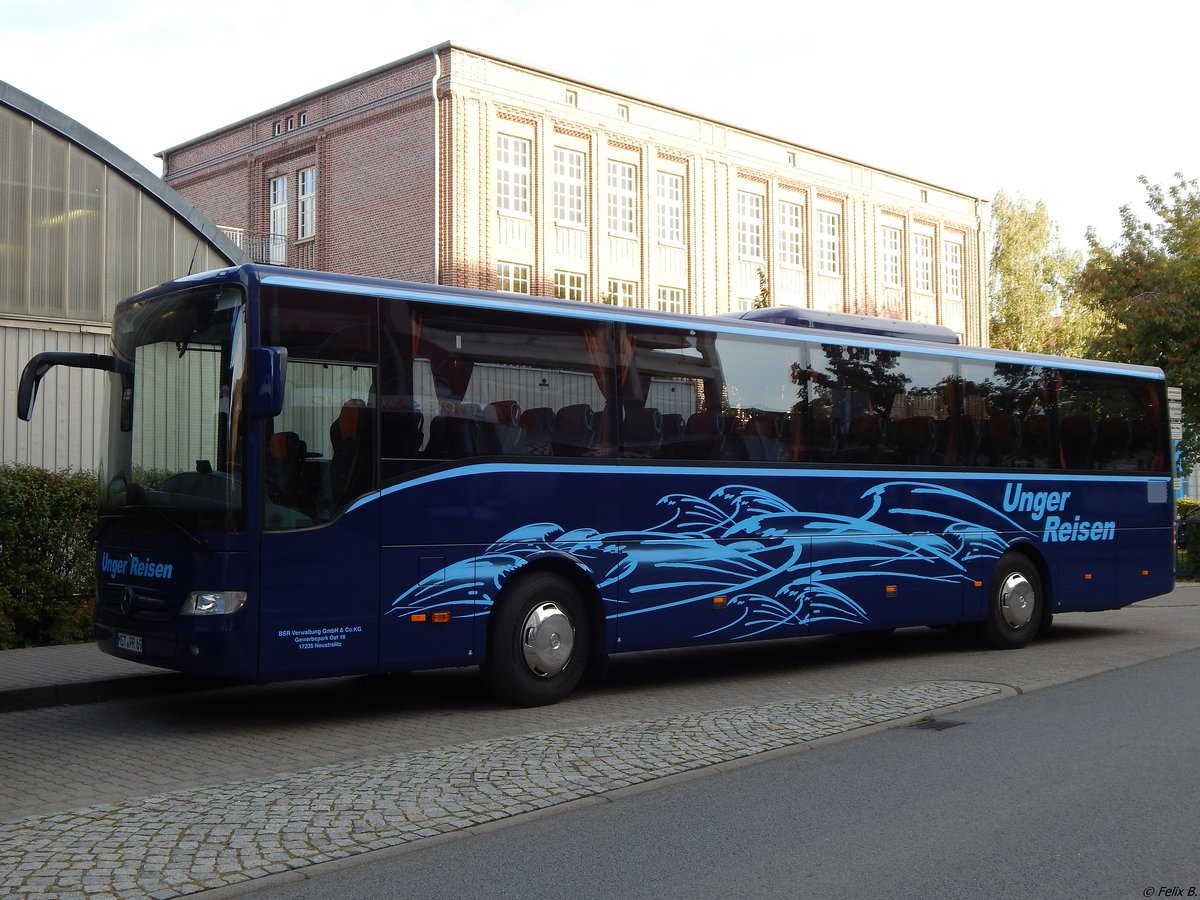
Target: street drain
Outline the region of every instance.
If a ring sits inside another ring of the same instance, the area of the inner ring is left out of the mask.
[[[908,727],[915,729],[926,730],[943,731],[964,724],[963,722],[948,720],[923,720]]]

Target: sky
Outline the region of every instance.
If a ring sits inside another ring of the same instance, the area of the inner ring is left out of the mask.
[[[1194,69],[1200,5],[1186,0],[1142,0],[1138,3],[1008,0],[1004,3],[793,0],[698,4],[644,0],[567,3],[557,0],[206,0],[189,4],[151,0],[0,0],[0,79],[72,117],[160,175],[159,151],[360,73],[447,41],[989,200],[999,191],[1045,205],[1064,247],[1083,250],[1089,225],[1106,245],[1120,239],[1120,207],[1127,205],[1145,219],[1143,174],[1153,185],[1200,177],[1200,78]]]

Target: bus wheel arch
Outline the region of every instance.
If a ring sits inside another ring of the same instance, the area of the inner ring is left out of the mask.
[[[999,557],[987,584],[987,596],[984,619],[974,625],[975,635],[985,646],[996,649],[1015,649],[1025,646],[1039,634],[1048,630],[1052,614],[1050,593],[1051,587],[1048,569],[1039,554],[1022,545],[1014,545]]]
[[[556,703],[567,696],[587,673],[603,663],[603,622],[595,589],[576,568],[566,561],[548,560],[527,565],[513,575],[500,592],[488,622],[486,652],[482,670],[489,689],[502,700],[526,707]]]

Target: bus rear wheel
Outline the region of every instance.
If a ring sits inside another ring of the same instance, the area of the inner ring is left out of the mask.
[[[585,604],[575,589],[562,577],[550,572],[537,572],[520,579],[503,593],[498,609],[493,612],[483,673],[489,688],[500,699],[522,706],[535,706],[556,703],[571,693],[584,673],[589,654],[590,633]]]
[[[978,635],[986,646],[998,649],[1015,649],[1025,646],[1035,637],[1044,619],[1045,601],[1040,574],[1032,561],[1023,554],[1010,552],[1003,555],[998,562],[989,586],[986,618],[977,625]]]

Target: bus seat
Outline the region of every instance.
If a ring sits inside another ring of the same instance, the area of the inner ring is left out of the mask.
[[[493,429],[501,451],[506,454],[523,454],[527,452],[525,432],[519,423],[522,413],[519,402],[512,400],[490,402],[484,409],[484,422]]]
[[[870,412],[854,416],[849,423],[844,444],[839,451],[839,460],[852,462],[874,462],[878,460],[885,435],[884,419],[876,413]]]
[[[423,430],[424,418],[421,412],[409,409],[399,409],[381,408],[380,413],[380,428],[381,456],[385,458],[398,459],[408,459],[416,457],[419,452],[424,436]]]
[[[565,455],[572,456],[582,455],[592,448],[595,438],[595,416],[591,406],[587,404],[575,404],[558,410],[556,421],[558,439],[555,446]]]
[[[930,416],[914,416],[893,421],[891,433],[894,437],[902,461],[908,464],[923,465],[929,464],[932,460],[936,444],[935,420]]]
[[[751,460],[774,461],[781,459],[782,449],[782,419],[778,413],[760,413],[753,416],[746,424],[742,431],[742,437],[746,450],[747,458]]]
[[[298,507],[303,488],[303,466],[307,453],[307,445],[296,432],[289,431],[272,434],[268,444],[267,486],[269,495],[274,502],[293,507]]]
[[[518,418],[518,423],[525,433],[527,452],[532,455],[547,456],[554,455],[553,437],[557,429],[556,416],[554,410],[548,407],[537,407],[522,411]]]
[[[1010,465],[1012,456],[1021,444],[1020,420],[1011,414],[996,412],[990,415],[981,430],[978,450],[980,463],[996,467]]]
[[[721,459],[724,453],[726,440],[729,429],[729,420],[715,412],[702,410],[691,414],[686,421],[684,433],[677,450],[672,451],[672,457],[687,459]]]
[[[662,417],[658,410],[653,408],[644,408],[627,411],[623,425],[623,455],[647,458],[655,458],[659,457],[662,440]]]
[[[795,419],[792,431],[792,439],[791,460],[799,462],[823,462],[834,458],[838,445],[838,423],[828,416],[813,417],[811,424],[811,436],[805,434],[804,418],[799,416]]]
[[[1068,468],[1086,468],[1091,466],[1093,452],[1096,440],[1095,423],[1090,415],[1076,414],[1064,416],[1060,424],[1060,435],[1064,464]]]
[[[332,454],[330,469],[331,488],[335,506],[339,506],[346,500],[362,493],[370,488],[374,469],[373,460],[375,450],[372,439],[370,411],[362,399],[350,399],[344,403],[338,417],[330,427]]]
[[[1132,442],[1132,429],[1127,419],[1117,416],[1105,416],[1098,422],[1095,453],[1097,464],[1102,468],[1113,466],[1120,468],[1128,467],[1127,460]]]

